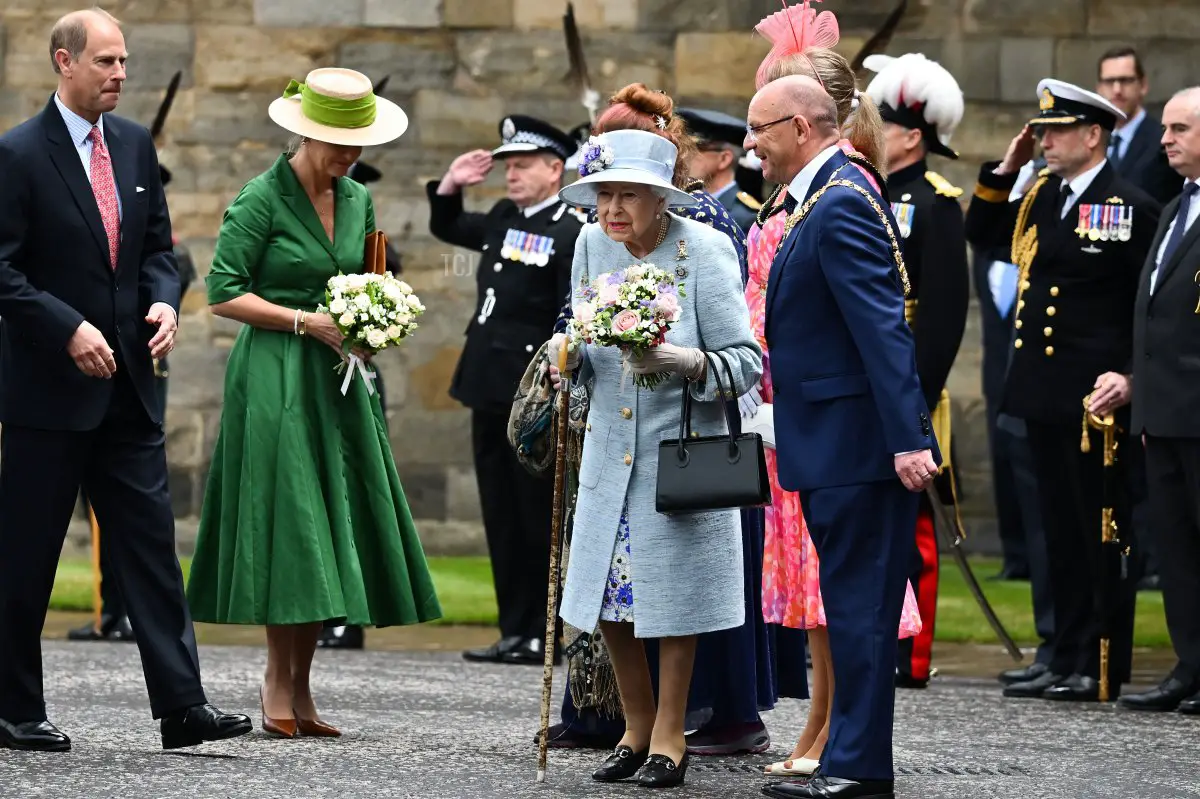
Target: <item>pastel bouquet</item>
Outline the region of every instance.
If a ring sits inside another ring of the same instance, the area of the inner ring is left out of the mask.
[[[670,326],[681,317],[680,298],[686,296],[683,283],[676,283],[674,275],[651,264],[641,264],[602,274],[590,283],[578,289],[576,293],[577,302],[572,309],[573,318],[570,328],[572,340],[603,346],[618,347],[622,352],[628,369],[628,358],[639,357],[650,349],[663,343]],[[652,390],[669,378],[666,374],[634,375],[635,384]]]
[[[342,347],[347,358],[340,362],[335,369],[346,374],[340,391],[345,396],[356,371],[363,377],[369,394],[374,394],[375,372],[369,371],[359,352],[377,353],[404,340],[418,328],[417,319],[426,310],[409,284],[386,273],[381,274],[340,274],[330,278],[326,287],[325,301],[316,311],[330,315],[338,329],[345,337]]]

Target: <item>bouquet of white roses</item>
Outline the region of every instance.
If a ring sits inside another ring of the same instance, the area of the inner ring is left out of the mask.
[[[640,264],[603,274],[576,292],[577,303],[572,307],[573,321],[571,328],[574,339],[603,346],[614,346],[620,348],[625,357],[640,357],[648,350],[664,342],[671,324],[679,320],[681,314],[680,297],[686,296],[682,282],[677,284],[672,274],[651,264]],[[668,379],[666,375],[634,375],[634,384],[651,389]]]
[[[374,393],[373,382],[376,373],[368,371],[363,361],[354,351],[367,351],[373,354],[400,343],[418,328],[416,319],[426,310],[409,284],[388,274],[342,274],[329,278],[326,289],[325,303],[318,307],[317,312],[329,314],[340,332],[344,335],[343,351],[348,357],[335,368],[340,373],[350,367],[340,391],[345,395],[356,369],[366,382],[369,395]]]

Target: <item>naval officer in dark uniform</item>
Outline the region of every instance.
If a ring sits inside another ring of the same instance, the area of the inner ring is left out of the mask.
[[[735,180],[741,154],[741,146],[746,134],[745,122],[727,114],[711,110],[692,108],[678,108],[674,114],[684,120],[697,145],[697,153],[692,158],[689,168],[690,177],[703,181],[705,191],[717,200],[729,213],[744,235],[748,233],[761,207],[761,202],[742,188]]]
[[[519,462],[507,439],[508,419],[520,378],[540,345],[550,337],[563,300],[569,295],[574,245],[585,220],[580,212],[557,200],[566,161],[576,150],[576,141],[559,129],[532,117],[512,115],[499,124],[503,143],[494,151],[477,150],[457,157],[442,180],[428,183],[432,234],[444,242],[481,253],[474,266],[478,292],[476,307],[466,331],[466,342],[449,390],[452,396],[472,411],[472,433],[475,467],[499,610],[500,641],[488,648],[463,653],[471,661],[542,664],[543,660],[553,481],[530,475]],[[485,214],[464,212],[462,189],[483,182],[497,161],[504,167],[508,196]]]
[[[1118,536],[1135,551],[1128,498],[1121,495],[1125,479],[1108,480],[1112,492],[1106,496],[1103,436],[1094,430],[1087,432],[1088,452],[1082,452],[1085,407],[1100,416],[1115,411],[1118,479],[1130,446],[1128,415],[1133,348],[1133,313],[1139,277],[1158,224],[1161,207],[1153,198],[1118,176],[1106,159],[1109,138],[1122,112],[1099,95],[1050,78],[1039,83],[1040,114],[1014,139],[1003,161],[984,164],[966,219],[968,241],[981,249],[1008,245],[1020,271],[1012,356],[1005,383],[1002,412],[1025,420],[1045,531],[1054,616],[1054,658],[1032,679],[1007,686],[1005,696],[1093,702],[1099,698],[1100,638],[1111,639],[1107,674],[1112,698],[1130,678],[1135,589],[1132,563],[1114,577],[1101,542],[1102,507],[1111,506]],[[1036,136],[1040,136],[1047,167],[1021,202],[1008,202],[1020,167],[1031,159]]]
[[[917,370],[943,458],[934,486],[943,504],[955,504],[950,426],[950,398],[945,386],[964,334],[969,301],[969,275],[963,215],[958,199],[963,192],[928,167],[928,155],[957,160],[957,154],[947,143],[963,117],[964,97],[954,77],[938,64],[915,52],[895,58],[881,55],[869,56],[863,64],[878,73],[866,89],[884,119],[887,163],[887,190],[913,292],[906,302],[906,315],[915,337]],[[939,556],[931,499],[923,495],[917,518],[910,576],[921,614],[922,630],[916,637],[900,639],[896,681],[898,687],[923,688],[929,683],[938,594]]]

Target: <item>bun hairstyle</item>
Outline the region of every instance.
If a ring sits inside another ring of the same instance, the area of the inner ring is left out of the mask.
[[[833,99],[837,108],[838,126],[854,148],[871,162],[882,175],[886,176],[886,151],[883,122],[878,106],[865,91],[859,91],[856,76],[849,62],[841,55],[830,49],[815,47],[779,59],[768,65],[762,78],[764,84],[791,75],[803,75],[816,79]]]
[[[678,150],[672,183],[684,191],[690,182],[689,171],[691,159],[697,150],[694,141],[688,133],[685,122],[674,114],[674,103],[671,97],[664,92],[651,90],[641,83],[634,83],[623,88],[610,98],[609,106],[598,118],[594,127],[594,134],[600,134],[620,130],[640,130],[657,134],[671,141]]]

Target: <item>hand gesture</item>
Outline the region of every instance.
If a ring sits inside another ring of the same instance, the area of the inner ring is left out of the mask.
[[[494,166],[494,161],[490,152],[486,150],[475,150],[458,156],[452,163],[447,172],[442,184],[444,187],[448,184],[452,185],[456,191],[464,187],[480,184],[484,181]]]
[[[562,348],[568,346],[568,336],[564,333],[558,333],[553,335],[547,344],[547,354],[550,365],[557,369]],[[581,360],[581,351],[577,348],[568,350],[566,358],[566,371],[571,372],[576,371]]]
[[[178,326],[176,313],[168,304],[160,302],[152,305],[145,319],[147,323],[157,326],[158,330],[148,344],[152,357],[158,359],[163,358],[174,349]]]
[[[1098,377],[1094,385],[1094,389],[1089,402],[1088,411],[1099,416],[1103,416],[1111,411],[1124,406],[1130,402],[1131,396],[1132,382],[1129,376],[1113,372],[1107,372]]]
[[[913,493],[919,493],[932,483],[933,479],[937,472],[937,466],[932,456],[931,450],[926,449],[921,451],[894,456],[894,463],[897,474],[906,488]]]
[[[327,345],[337,353],[344,360],[348,359],[342,348],[344,337],[329,314],[311,313],[305,317],[305,326],[306,334]]]
[[[999,174],[1016,174],[1028,162],[1032,159],[1036,142],[1036,137],[1031,126],[1026,125],[1018,135],[1012,141],[999,168],[995,171]]]
[[[67,344],[67,352],[81,371],[91,377],[110,379],[116,372],[116,365],[113,351],[100,331],[85,320],[79,326]]]

